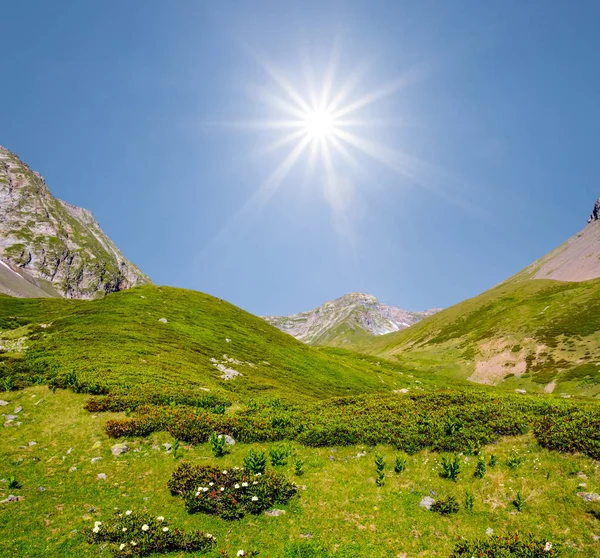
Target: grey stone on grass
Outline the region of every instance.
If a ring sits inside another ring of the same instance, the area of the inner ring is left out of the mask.
[[[113,456],[117,457],[129,451],[129,446],[125,443],[120,443],[113,445],[111,449],[111,454],[112,452]]]
[[[432,497],[428,496],[425,496],[421,501],[419,505],[424,508],[428,510],[430,510],[435,501]]]

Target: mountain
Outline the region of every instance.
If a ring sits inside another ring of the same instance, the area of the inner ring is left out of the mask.
[[[486,384],[536,391],[590,395],[600,394],[600,223],[600,199],[586,227],[562,245],[504,282],[478,296],[446,309],[406,330],[376,338],[358,340],[352,347],[367,353],[398,360],[405,365],[420,370]]]
[[[374,296],[361,293],[350,293],[332,301],[327,302],[313,310],[288,316],[263,316],[264,319],[281,330],[310,345],[319,345],[342,346],[354,339],[366,336],[380,335],[404,329],[439,311],[437,308],[421,312],[412,312],[380,303]]]
[[[100,385],[112,391],[157,391],[173,395],[184,393],[233,393],[242,398],[262,396],[317,398],[405,388],[414,384],[414,375],[397,364],[339,349],[309,347],[260,319],[220,299],[198,292],[175,288],[146,285],[111,294],[96,300],[38,299],[0,298],[0,391],[4,378],[10,377],[14,383],[26,381],[48,382],[48,376],[77,375],[77,385]]]
[[[14,154],[0,145],[0,263],[0,291],[13,296],[29,297],[34,296],[63,296],[69,298],[89,298],[150,282],[149,278],[123,256],[111,240],[106,236],[89,210],[74,206],[52,196],[42,176],[33,171]]]

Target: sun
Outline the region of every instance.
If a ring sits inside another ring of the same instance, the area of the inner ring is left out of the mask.
[[[332,140],[335,136],[337,131],[336,120],[333,114],[329,111],[321,109],[311,109],[305,113],[303,120],[305,134],[312,140],[321,141]]]

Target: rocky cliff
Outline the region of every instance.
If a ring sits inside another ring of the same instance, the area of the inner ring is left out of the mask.
[[[14,154],[0,145],[0,261],[4,262],[5,275],[12,277],[16,281],[12,286],[0,285],[0,292],[20,296],[32,296],[29,290],[16,287],[18,279],[15,273],[9,273],[11,269],[37,286],[49,295],[58,293],[67,298],[92,298],[107,293],[117,291],[141,284],[150,283],[150,279],[124,257],[115,245],[105,234],[89,211],[69,204],[53,197],[41,175],[33,171]]]
[[[308,344],[315,345],[338,345],[342,346],[357,337],[368,335],[380,335],[404,329],[435,313],[440,309],[433,309],[422,312],[412,312],[380,303],[374,296],[361,293],[351,293],[337,299],[327,302],[313,310],[288,316],[263,316],[264,319],[281,330]]]

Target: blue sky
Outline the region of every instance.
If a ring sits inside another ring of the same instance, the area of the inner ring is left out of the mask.
[[[3,2],[0,142],[44,175],[54,195],[91,210],[114,242],[157,283],[195,289],[219,296],[257,314],[286,314],[308,309],[350,291],[370,292],[384,302],[415,310],[453,304],[484,291],[550,250],[581,229],[599,193],[598,162],[600,115],[599,33],[600,5],[596,2],[365,1],[317,2],[76,1],[52,2]],[[264,67],[274,68],[307,99],[307,68],[312,69],[316,89],[323,84],[334,51],[340,55],[332,93],[360,68],[365,71],[347,98],[348,104],[381,89],[389,92],[351,115],[370,124],[352,130],[362,145],[377,146],[366,153],[355,145],[346,147],[355,165],[340,155],[332,156],[333,182],[319,158],[311,173],[304,153],[270,196],[255,197],[296,144],[292,143],[265,153],[266,147],[288,132],[238,124],[283,118],[280,110],[264,102],[269,95],[286,96]]]

